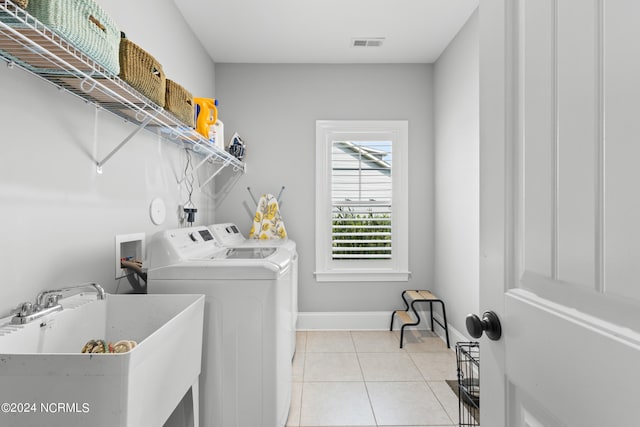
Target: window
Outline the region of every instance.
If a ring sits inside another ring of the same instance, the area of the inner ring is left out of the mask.
[[[407,180],[408,125],[406,121],[317,121],[316,126],[317,160],[316,275],[317,281],[408,281],[408,219]]]
[[[392,157],[392,141],[333,141],[331,166],[332,240],[332,259],[392,259],[392,177],[391,173]]]

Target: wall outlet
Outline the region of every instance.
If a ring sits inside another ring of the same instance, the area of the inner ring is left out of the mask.
[[[126,269],[121,268],[121,258],[130,258],[143,261],[145,257],[145,233],[133,233],[135,234],[119,235],[115,235],[115,278],[118,279],[131,273]]]

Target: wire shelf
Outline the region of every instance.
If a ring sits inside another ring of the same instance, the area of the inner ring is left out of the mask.
[[[222,166],[215,174],[225,167],[232,167],[234,171],[245,171],[245,164],[227,152],[219,149],[193,129],[182,124],[179,119],[138,92],[117,76],[114,75],[32,16],[9,0],[0,0],[0,56],[7,62],[9,67],[17,66],[74,95],[139,127],[110,153],[97,163],[98,170],[134,135],[143,128],[161,136],[167,140],[181,144],[204,156],[209,160],[218,161]]]
[[[480,384],[479,367],[480,359],[478,342],[457,342],[456,346],[459,406],[459,427],[480,426]]]

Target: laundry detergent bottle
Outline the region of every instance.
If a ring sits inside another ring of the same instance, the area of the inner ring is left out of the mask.
[[[213,136],[213,139],[209,138],[214,144],[220,150],[224,151],[224,125],[221,120],[217,120],[214,125],[210,129],[210,136]]]
[[[195,107],[194,112],[195,110],[196,131],[205,138],[211,140],[212,126],[214,126],[217,121],[218,117],[217,105],[218,103],[216,99],[206,98],[194,98]]]

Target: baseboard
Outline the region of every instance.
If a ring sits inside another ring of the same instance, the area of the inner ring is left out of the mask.
[[[298,319],[297,329],[301,331],[316,330],[388,330],[391,318],[391,311],[385,312],[299,312]]]
[[[449,337],[450,344],[452,348],[454,347],[456,342],[467,342],[472,340],[462,332],[453,327],[449,321],[448,327]],[[428,325],[424,327],[427,329],[431,329],[429,324],[430,314],[430,310],[417,310],[422,320],[421,324]],[[446,338],[444,329],[435,324],[435,333],[439,336],[446,342]],[[440,312],[437,309],[434,313],[434,319],[444,324],[443,318]]]
[[[297,330],[301,331],[324,330],[322,331],[339,330],[388,330],[391,318],[391,311],[384,311],[382,312],[299,312],[298,317]],[[448,328],[450,342],[452,347],[459,341],[470,341],[469,338],[449,324]],[[428,311],[424,312],[420,311],[423,321],[414,329],[430,329]],[[436,332],[442,339],[446,341],[444,330],[436,325]],[[443,323],[441,315],[436,312],[433,317]],[[394,321],[394,330],[399,330],[398,322]]]
[[[450,343],[452,348],[454,347],[456,342],[467,342],[472,340],[455,328],[449,323],[448,327],[449,337]],[[441,328],[436,326],[436,332],[442,339],[446,341],[444,330]],[[433,317],[442,323],[443,319],[441,315],[436,312]]]

